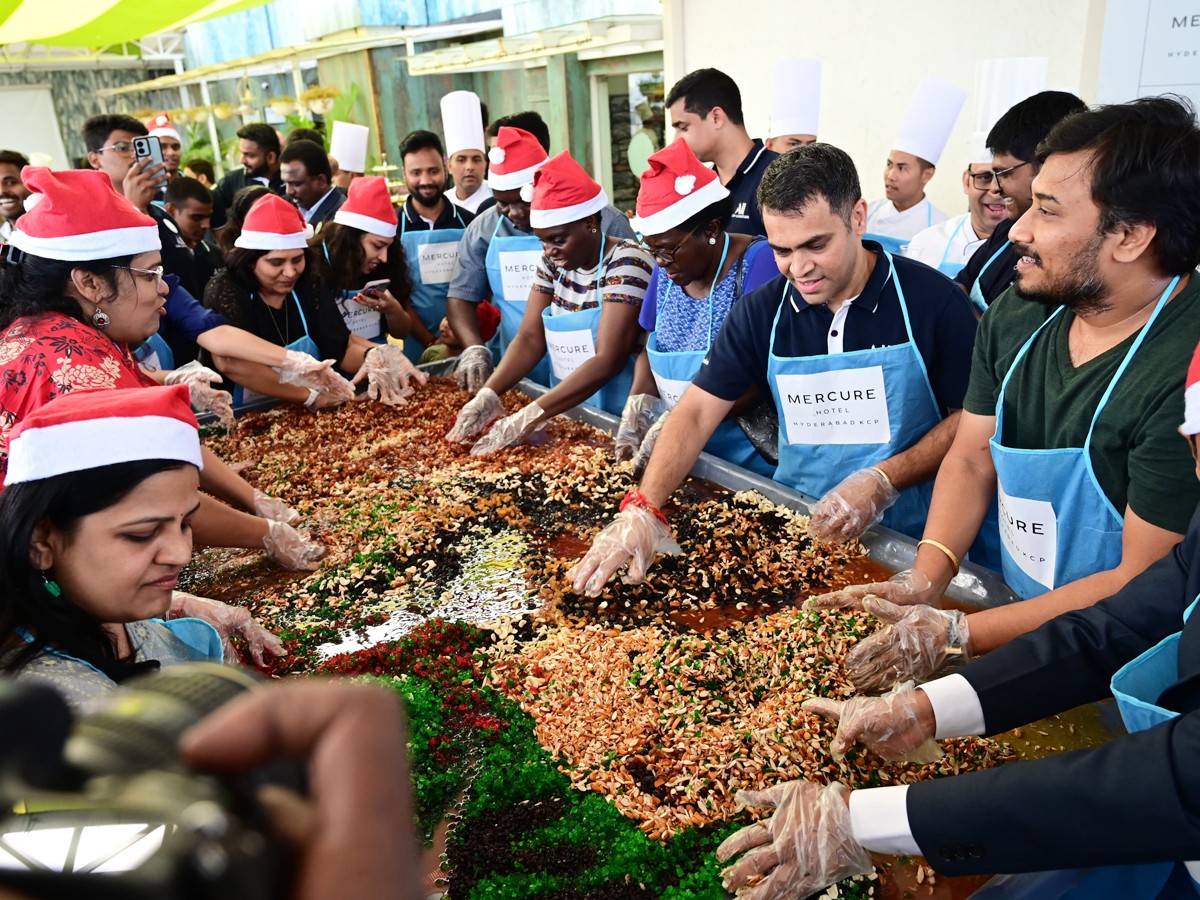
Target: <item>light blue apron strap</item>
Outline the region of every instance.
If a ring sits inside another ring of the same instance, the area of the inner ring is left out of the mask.
[[[905,295],[894,266],[892,255],[885,249],[884,254],[889,264],[890,276],[895,285],[906,329],[909,344],[913,347],[918,364],[922,373],[930,400],[934,410],[941,410],[933,391],[924,360],[917,346],[912,330]]]
[[[719,282],[721,270],[727,257],[730,244],[729,234],[725,232],[723,250],[711,284],[707,299],[708,307],[708,324],[706,334],[706,349],[712,349],[713,301],[716,287]],[[664,303],[656,305],[655,328],[656,333],[660,325],[663,312],[671,295],[669,287],[671,282],[660,268],[660,272],[667,286],[663,292]],[[682,286],[679,291],[685,296]]]
[[[322,240],[321,244],[324,255],[327,262],[332,267],[332,263],[326,242]]]
[[[302,324],[305,336],[311,338],[307,324],[306,318],[301,304],[294,290],[291,293],[291,297],[295,302]]]
[[[1011,246],[1011,241],[1006,241],[985,263],[981,269],[976,279],[976,284],[980,281],[985,273],[996,259]]]
[[[1186,624],[1195,609],[1200,602],[1200,593],[1197,596],[1187,608],[1183,615],[1183,620]]]
[[[927,205],[927,227],[932,227],[932,204],[926,196],[925,201]]]
[[[969,215],[961,219],[958,225],[951,234],[947,242],[940,260],[938,264],[939,267],[946,263],[948,252],[954,241],[960,232],[963,226],[969,217]]]
[[[1102,411],[1106,406],[1118,383],[1180,280],[1180,276],[1175,276],[1160,297],[1149,319],[1142,328],[1106,389],[1094,412],[1083,447],[1087,472],[1097,492],[1117,519],[1123,519],[1123,514],[1117,511],[1100,485],[1091,461],[1090,448],[1095,426]]]
[[[777,327],[784,305],[788,300],[788,293],[791,286],[789,281],[785,278],[781,299],[772,326],[768,348],[768,357],[774,354],[775,343]]]
[[[493,230],[491,238],[489,240],[489,248],[492,241],[496,239],[501,223],[506,219],[502,214],[498,214],[496,224]]]
[[[1034,341],[1043,329],[1066,308],[1060,306],[1055,312],[1044,321],[1024,343],[1012,363],[1002,382],[996,405],[996,415],[997,421],[995,435],[998,440],[1002,433],[1003,411],[1003,401],[1009,383],[1019,364],[1027,353]]]

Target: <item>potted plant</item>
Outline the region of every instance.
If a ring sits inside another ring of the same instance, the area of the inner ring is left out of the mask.
[[[269,102],[269,107],[279,115],[284,117],[296,111],[297,105],[295,97],[289,96],[279,96],[272,98]]]
[[[301,95],[300,99],[313,114],[325,115],[332,111],[335,98],[341,94],[340,88],[332,87],[326,87],[318,85],[304,91]]]

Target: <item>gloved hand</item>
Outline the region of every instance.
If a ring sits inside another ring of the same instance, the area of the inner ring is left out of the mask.
[[[928,679],[952,656],[961,657],[964,662],[970,660],[970,640],[967,614],[954,610],[941,610],[925,605],[899,606],[879,598],[867,597],[862,602],[863,608],[888,625],[885,629],[858,643],[846,656],[844,663],[845,673],[859,691],[881,690],[899,681]]]
[[[225,661],[230,664],[241,664],[241,656],[230,639],[237,634],[244,639],[255,663],[261,666],[264,662],[264,651],[274,656],[283,656],[284,646],[275,635],[261,625],[246,609],[179,591],[173,591],[170,609],[170,618],[191,617],[202,619],[215,627],[223,640]]]
[[[470,394],[475,395],[483,386],[493,372],[493,361],[491,352],[485,345],[477,344],[465,348],[459,356],[455,370],[455,377],[459,386]]]
[[[382,344],[368,351],[360,368],[350,383],[357,385],[364,378],[368,379],[368,397],[391,406],[403,405],[414,390],[413,382],[423,386],[428,382],[428,376],[416,368],[404,354],[400,347],[392,344]]]
[[[648,394],[630,394],[625,403],[614,441],[615,460],[619,463],[634,457],[649,429],[668,409],[666,403],[659,397]]]
[[[630,504],[620,511],[611,523],[598,534],[586,555],[566,573],[575,592],[593,597],[598,596],[609,579],[623,564],[629,563],[627,573],[621,580],[627,584],[636,584],[644,580],[646,571],[656,554],[677,555],[682,551],[671,535],[671,529],[648,509]]]
[[[633,473],[635,477],[640,479],[647,466],[658,438],[668,420],[668,414],[664,413],[648,430],[642,441],[634,458],[633,465]]]
[[[866,468],[854,472],[825,494],[812,510],[808,533],[816,540],[828,542],[844,542],[858,537],[870,527],[879,522],[884,512],[896,502],[900,494],[876,468]]]
[[[227,430],[231,430],[235,423],[231,394],[214,388],[212,384],[223,383],[224,378],[218,373],[194,360],[185,365],[167,373],[164,379],[166,385],[186,384],[189,390],[191,406],[199,412],[210,412],[216,416]]]
[[[869,596],[881,598],[900,606],[919,605],[940,606],[940,598],[934,595],[932,582],[924,573],[911,569],[900,571],[887,581],[851,586],[835,591],[809,598],[804,604],[805,609],[863,609],[862,600]]]
[[[278,499],[266,494],[258,489],[254,489],[254,513],[260,517],[284,523],[290,525],[297,525],[301,519],[301,515]]]
[[[284,568],[294,570],[315,571],[319,566],[319,562],[327,554],[327,549],[318,543],[308,540],[290,525],[272,520],[267,520],[268,532],[264,539],[264,548],[269,558]]]
[[[803,711],[817,714],[838,724],[837,734],[830,747],[834,760],[840,760],[856,741],[886,760],[926,763],[935,761],[942,756],[942,750],[934,739],[935,725],[933,709],[925,695],[914,688],[913,681],[897,684],[890,692],[878,697],[857,696],[845,702],[824,698],[812,698],[800,704]]]
[[[773,816],[735,832],[718,846],[717,857],[722,863],[745,850],[751,851],[721,873],[724,888],[747,900],[765,900],[777,897],[806,897],[827,886],[846,878],[870,873],[873,869],[869,854],[853,837],[848,801],[849,789],[838,783],[822,786],[806,781],[799,780],[777,784],[763,791],[738,791],[736,798],[738,805],[775,808]],[[746,883],[756,876],[764,879],[751,887]]]
[[[458,414],[455,424],[444,439],[452,442],[465,442],[479,434],[492,422],[504,414],[504,409],[498,395],[490,388],[482,387],[473,398],[464,405]]]
[[[335,406],[353,399],[355,391],[353,385],[334,370],[334,360],[318,360],[302,351],[286,350],[284,362],[280,367],[280,382],[286,384],[295,384],[310,390],[317,390],[322,398],[312,405],[319,408]]]
[[[470,452],[473,456],[485,455],[520,443],[548,420],[544,411],[535,401],[528,404],[512,415],[498,421],[475,443]]]

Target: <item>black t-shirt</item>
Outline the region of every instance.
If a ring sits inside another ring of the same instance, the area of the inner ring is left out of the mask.
[[[308,334],[317,345],[322,359],[335,359],[339,364],[345,355],[350,339],[350,334],[339,310],[330,302],[318,302],[310,280],[306,277],[298,283],[293,295],[288,298],[281,309],[275,310],[232,281],[227,270],[221,270],[209,281],[204,296],[204,305],[226,317],[232,325],[243,329],[268,342],[284,347],[305,335],[300,313],[301,309],[308,328]]]
[[[213,188],[213,212],[211,222],[211,228],[214,232],[224,227],[227,222],[227,210],[231,205],[234,197],[241,188],[251,184],[262,184],[255,179],[248,176],[244,168],[238,168],[225,175]],[[277,171],[266,186],[272,191],[281,196],[287,195],[280,175]]]
[[[206,240],[202,240],[193,251],[193,256],[198,280],[200,284],[200,293],[194,296],[202,297],[208,282],[224,265],[223,255],[218,247]]]
[[[1017,251],[1008,241],[1009,231],[1014,223],[1013,219],[1007,219],[997,225],[991,235],[975,252],[965,266],[955,277],[955,281],[969,293],[986,265],[980,286],[985,302],[989,305],[1009,287],[1015,276],[1015,267],[1018,257]],[[1003,245],[1004,250],[989,266],[988,262]]]
[[[165,273],[177,275],[180,285],[194,297],[202,296],[203,286],[198,277],[193,256],[172,217],[161,207],[151,203],[147,211],[157,224],[161,245],[162,263]]]
[[[761,140],[755,138],[751,151],[739,166],[737,171],[725,186],[729,191],[733,201],[733,212],[727,231],[757,236],[766,235],[757,199],[757,191],[763,174],[772,161],[780,155],[766,148]]]

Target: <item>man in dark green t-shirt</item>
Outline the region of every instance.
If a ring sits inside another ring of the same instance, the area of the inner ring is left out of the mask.
[[[900,620],[861,649],[872,659],[855,680],[860,688],[932,673],[951,653],[984,653],[1062,613],[1108,598],[1180,541],[1200,497],[1187,443],[1174,432],[1183,418],[1183,387],[1188,361],[1200,338],[1200,220],[1179,197],[1200,195],[1200,133],[1189,107],[1171,98],[1151,98],[1070,115],[1059,123],[1039,148],[1033,207],[1014,224],[1010,236],[1020,254],[1014,286],[987,309],[978,330],[971,379],[957,436],[939,471],[927,524],[913,568],[887,583],[849,589],[854,596],[870,591],[905,604],[937,603],[997,497],[1004,580],[1026,601],[975,613],[882,609],[883,616]]]

